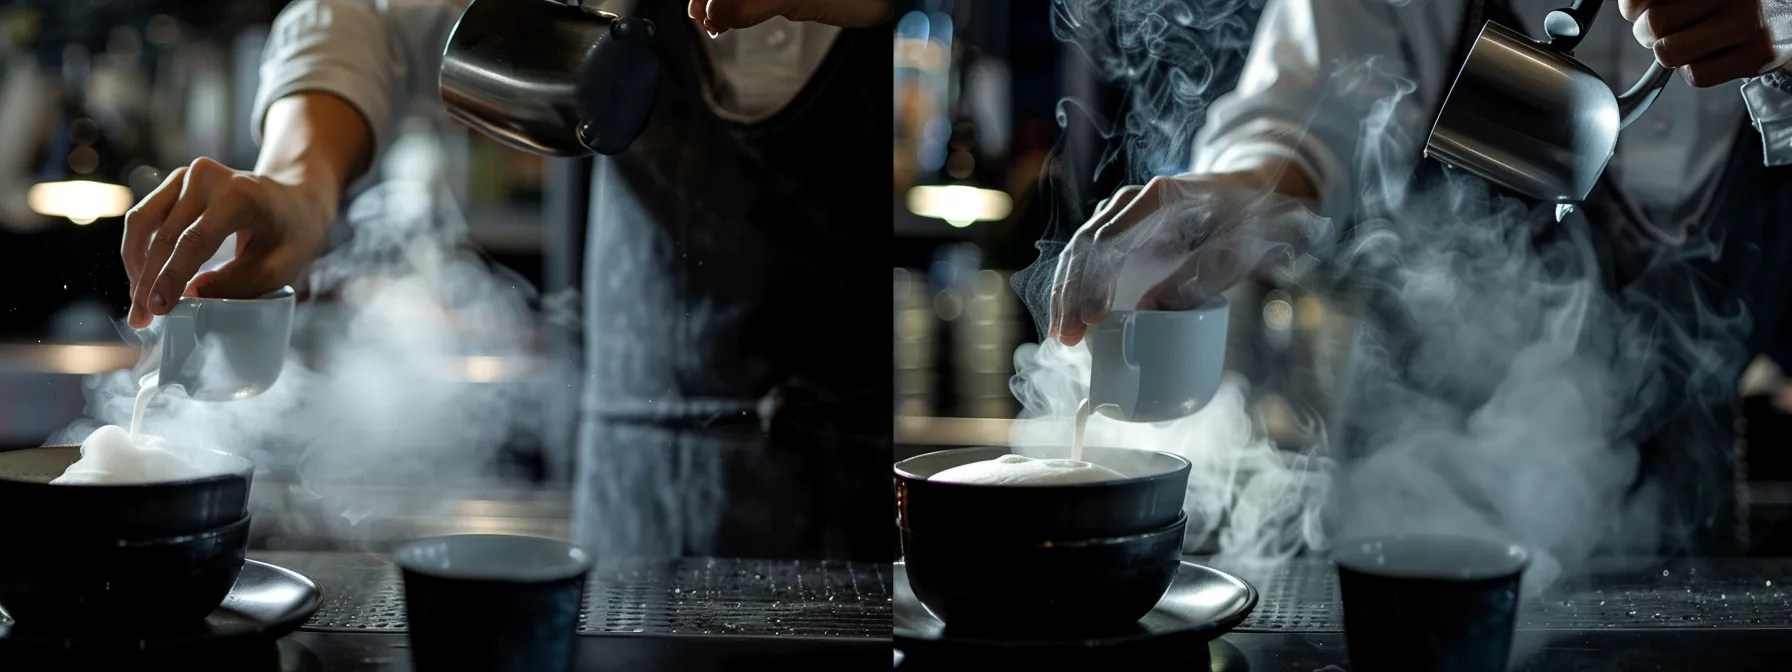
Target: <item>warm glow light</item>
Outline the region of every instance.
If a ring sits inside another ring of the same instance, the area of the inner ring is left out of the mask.
[[[472,356],[463,358],[462,375],[464,380],[471,382],[498,382],[504,380],[510,376],[511,372],[502,358],[490,356]]]
[[[940,69],[947,60],[946,48],[937,40],[907,37],[897,37],[895,41],[895,66],[927,71],[935,71]]]
[[[122,216],[133,204],[133,195],[128,187],[87,180],[71,181],[40,183],[31,187],[27,195],[28,206],[34,211],[45,216],[64,217],[77,224],[89,224],[101,218]]]
[[[907,196],[907,203],[911,212],[921,216],[942,219],[956,227],[965,227],[977,221],[998,221],[1008,216],[1012,208],[1012,199],[1004,192],[961,185],[919,186],[910,189]]]
[[[123,345],[61,344],[49,345],[0,344],[0,375],[13,371],[23,371],[79,375],[102,373],[129,368],[138,361],[138,349]]]

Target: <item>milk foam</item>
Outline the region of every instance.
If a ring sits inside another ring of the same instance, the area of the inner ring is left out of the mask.
[[[1077,460],[1057,459],[1036,459],[1018,455],[1006,455],[995,459],[979,461],[947,469],[933,475],[927,480],[943,482],[994,485],[1058,485],[1097,482],[1127,478],[1120,473],[1108,468]]]
[[[210,470],[200,464],[199,456],[184,453],[175,449],[164,438],[142,433],[143,417],[147,408],[159,391],[158,375],[151,374],[142,378],[133,410],[130,429],[107,424],[94,432],[81,444],[81,458],[67,468],[52,484],[118,484],[159,482],[185,480],[209,475]]]

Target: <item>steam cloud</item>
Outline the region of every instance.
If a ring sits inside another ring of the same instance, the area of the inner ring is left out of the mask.
[[[1109,83],[1125,85],[1128,106],[1112,131],[1123,140],[1114,147],[1124,149],[1129,175],[1148,177],[1175,173],[1186,167],[1195,135],[1211,101],[1216,77],[1241,63],[1251,44],[1254,18],[1266,0],[1052,0],[1052,27],[1055,38],[1080,50],[1094,66],[1097,75]]]
[[[382,531],[381,523],[411,516],[440,514],[446,501],[406,506],[378,489],[400,487],[416,492],[489,482],[506,439],[541,428],[542,386],[567,387],[573,379],[544,380],[510,368],[540,353],[535,290],[524,280],[455,245],[466,228],[444,186],[431,180],[402,179],[382,182],[355,200],[345,222],[356,234],[347,244],[320,258],[311,271],[312,290],[334,292],[338,300],[312,305],[310,313],[330,312],[336,331],[294,330],[294,352],[277,383],[259,396],[231,402],[198,402],[161,395],[146,413],[144,432],[162,436],[177,446],[210,448],[247,456],[263,466],[285,465],[294,469],[299,491],[284,494],[288,506],[305,504],[334,518],[292,517],[275,533],[314,534],[375,544],[392,541],[397,530]],[[89,377],[86,416],[51,441],[76,444],[101,424],[128,425],[138,376],[159,367],[159,355],[151,341],[137,370]]]
[[[1714,293],[1686,261],[1715,253],[1719,240],[1697,240],[1656,258],[1622,290],[1614,291],[1603,261],[1620,250],[1582,217],[1555,224],[1553,212],[1496,195],[1480,181],[1451,173],[1434,182],[1414,179],[1425,125],[1412,121],[1429,115],[1412,98],[1416,85],[1370,60],[1338,65],[1327,89],[1340,109],[1355,109],[1363,123],[1356,158],[1356,226],[1318,270],[1281,280],[1327,300],[1332,311],[1350,307],[1354,335],[1338,385],[1346,403],[1299,453],[1270,441],[1262,408],[1241,376],[1230,376],[1211,404],[1190,418],[1148,426],[1091,417],[1088,443],[1181,453],[1195,464],[1186,502],[1191,548],[1217,542],[1222,563],[1274,563],[1349,537],[1438,531],[1503,539],[1527,545],[1536,555],[1526,585],[1540,590],[1601,552],[1684,548],[1698,523],[1718,515],[1712,484],[1725,482],[1729,456],[1679,445],[1658,470],[1644,470],[1634,441],[1661,428],[1659,419],[1690,409],[1695,419],[1734,393],[1749,319],[1733,298]],[[1244,10],[1261,9],[1261,2],[1217,0],[1058,0],[1053,4],[1058,36],[1087,54],[1102,76],[1128,89],[1129,111],[1106,134],[1123,139],[1132,184],[1179,171],[1204,116],[1216,65],[1242,58],[1251,36]],[[1089,353],[1052,342],[1018,350],[1013,390],[1025,408],[1011,438],[1021,452],[1062,455],[1077,404],[1088,392]],[[1181,207],[1141,226],[1181,226],[1215,214]],[[1049,305],[1049,284],[1017,278],[1017,287],[1034,308]],[[1047,253],[1028,273],[1053,267]]]

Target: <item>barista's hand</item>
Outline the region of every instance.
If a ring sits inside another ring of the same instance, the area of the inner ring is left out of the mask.
[[[1332,221],[1314,214],[1304,203],[1283,193],[1311,193],[1311,189],[1293,189],[1284,184],[1272,190],[1276,178],[1253,172],[1155,178],[1145,186],[1126,186],[1099,207],[1096,214],[1075,233],[1059,260],[1052,287],[1051,333],[1067,346],[1080,342],[1088,325],[1099,323],[1110,310],[1175,310],[1191,308],[1218,294],[1256,270],[1290,260],[1329,241]]]
[[[335,211],[335,195],[265,175],[232,169],[208,158],[201,158],[171,172],[162,185],[127,213],[121,254],[131,284],[132,300],[128,321],[135,328],[147,327],[154,315],[163,315],[183,296],[247,298],[271,292],[293,282],[318,252]],[[225,240],[233,232],[236,236],[236,257],[219,267],[199,274],[200,266],[214,256]]]
[[[1633,33],[1638,42],[1652,50],[1661,66],[1677,69],[1687,84],[1697,87],[1710,87],[1736,80],[1758,76],[1771,69],[1783,65],[1791,51],[1776,55],[1775,38],[1792,39],[1792,34],[1775,36],[1769,26],[1778,26],[1783,33],[1792,27],[1792,16],[1766,16],[1763,5],[1773,5],[1770,14],[1787,14],[1792,6],[1780,8],[1777,3],[1760,0],[1620,0],[1620,10],[1624,18],[1634,22]]]
[[[847,28],[868,27],[882,24],[893,18],[893,0],[688,0],[688,15],[714,36],[728,30],[751,27],[777,16],[781,16],[791,21],[820,23]]]

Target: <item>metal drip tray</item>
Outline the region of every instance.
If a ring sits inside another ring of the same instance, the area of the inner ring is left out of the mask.
[[[1712,560],[1655,565],[1652,569],[1596,572],[1592,578],[1566,585],[1522,604],[1518,628],[1528,630],[1792,628],[1792,574],[1792,560]],[[1244,569],[1221,567],[1251,582],[1261,592],[1259,607],[1236,630],[1240,632],[1343,632],[1343,622],[1335,571],[1325,561],[1299,560],[1272,568]]]
[[[591,575],[578,628],[582,635],[625,633],[668,635],[718,635],[742,637],[888,638],[893,624],[889,566],[863,563],[721,559],[683,559],[666,561],[621,561],[601,564]],[[256,558],[306,574],[324,588],[325,602],[303,629],[328,632],[405,632],[402,581],[398,569],[378,555],[346,553],[267,553],[253,553]]]
[[[834,562],[776,562],[709,559],[694,559],[611,568],[600,566],[586,600],[581,632],[648,632],[750,636],[855,637],[889,638],[893,620],[889,568],[883,565]]]

